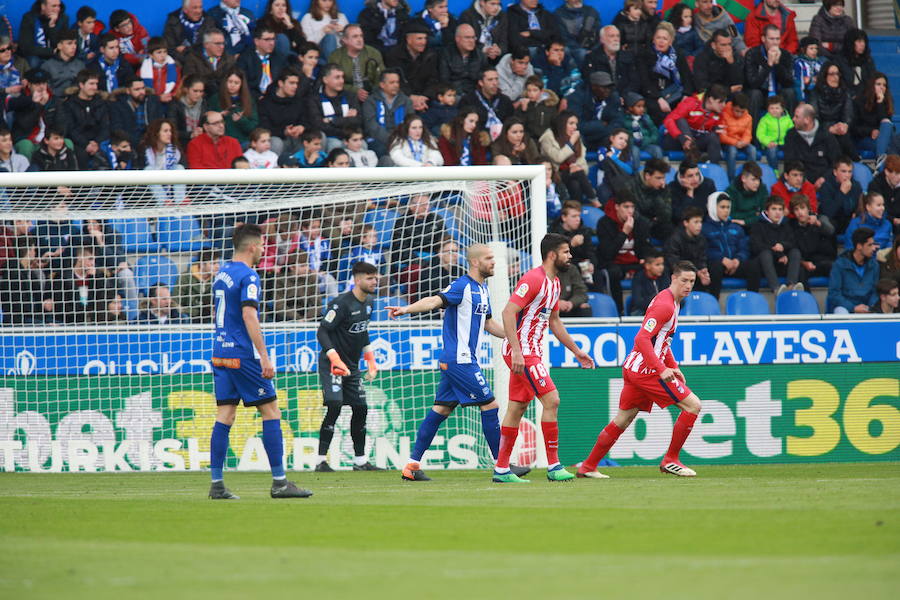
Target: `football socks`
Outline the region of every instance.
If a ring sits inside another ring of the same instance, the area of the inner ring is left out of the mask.
[[[211,478],[213,482],[222,481],[224,465],[229,443],[229,433],[232,426],[216,421],[212,430],[210,442],[210,468]]]
[[[262,421],[263,444],[267,454],[272,473],[273,479],[285,479],[285,472],[283,464],[283,438],[280,426],[280,419],[272,419]]]

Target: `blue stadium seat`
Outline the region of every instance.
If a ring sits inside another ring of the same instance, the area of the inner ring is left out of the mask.
[[[378,242],[382,249],[386,249],[390,246],[392,238],[394,225],[399,215],[398,211],[391,209],[374,209],[366,212],[363,219],[364,223],[374,226],[378,237]]]
[[[666,174],[665,178],[666,184],[667,184],[674,180],[677,174],[677,168],[673,166],[670,166],[669,172]]]
[[[110,222],[111,227],[119,234],[118,239],[120,247],[127,253],[150,253],[157,252],[159,248],[159,244],[153,240],[153,236],[147,219],[141,218],[131,218],[127,219],[112,219]]]
[[[134,272],[136,284],[140,293],[147,295],[150,287],[159,284],[164,284],[171,288],[176,284],[179,274],[178,267],[171,259],[166,256],[160,255],[146,255],[138,258],[135,264]]]
[[[582,222],[583,226],[590,228],[591,230],[595,230],[598,222],[604,217],[604,212],[602,209],[591,206],[584,206],[581,212]]]
[[[747,281],[744,279],[728,277],[724,277],[722,281],[722,289],[731,290],[743,290],[747,288]]]
[[[624,316],[629,316],[631,313],[631,309],[633,302],[633,296],[629,294],[624,301]]]
[[[864,192],[866,192],[870,183],[874,177],[871,170],[864,164],[858,162],[853,164],[853,178],[859,182]]]
[[[721,313],[718,300],[710,294],[705,292],[692,292],[684,301],[680,314],[686,316],[703,316],[720,315]]]
[[[727,172],[722,167],[717,164],[711,163],[699,163],[699,168],[704,177],[710,179],[714,182],[717,191],[723,191],[728,187],[729,183]]]
[[[593,317],[610,318],[615,318],[619,316],[618,310],[612,297],[602,293],[588,292],[588,302],[591,308]]]
[[[436,208],[431,211],[443,219],[445,223],[447,232],[452,238],[458,242],[462,251],[470,244],[469,240],[463,233],[461,228],[459,227],[458,220],[453,210],[446,208]]]
[[[171,216],[167,217],[160,217],[157,221],[157,239],[160,245],[170,252],[193,252],[210,247],[209,240],[205,240],[199,222],[191,216]]]
[[[379,297],[375,299],[373,313],[371,319],[373,321],[388,321],[390,318],[386,309],[389,306],[404,306],[408,304],[406,301],[399,297]]]
[[[816,315],[821,313],[818,303],[815,297],[808,292],[802,291],[790,291],[780,294],[776,299],[776,314],[801,314]]]
[[[769,304],[765,297],[756,292],[748,291],[742,291],[731,294],[728,298],[726,304],[726,315],[766,315],[770,314]]]
[[[806,286],[810,288],[817,287],[828,287],[829,283],[829,277],[811,277],[808,281],[808,286]]]
[[[621,281],[621,286],[623,290],[630,291],[632,288],[633,279],[629,278],[630,279],[625,279]]]

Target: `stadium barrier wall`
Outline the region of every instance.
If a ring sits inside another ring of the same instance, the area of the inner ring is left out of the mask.
[[[685,448],[687,462],[712,464],[900,460],[900,322],[893,320],[852,321],[831,319],[810,321],[714,321],[681,323],[673,345],[691,388],[704,400],[703,414]],[[0,332],[0,471],[71,471],[198,470],[208,466],[208,436],[215,414],[209,363],[209,333],[204,327],[143,329],[38,328]],[[420,417],[429,405],[439,377],[435,367],[441,332],[434,322],[394,325],[374,324],[371,331],[378,361],[384,371],[369,388],[369,432],[372,458],[382,466],[399,467],[408,455]],[[561,393],[561,458],[568,464],[583,458],[614,411],[622,382],[620,365],[638,326],[637,322],[571,323],[568,328],[578,343],[592,354],[600,368],[590,371],[575,369],[573,357],[551,338],[548,356],[552,375]],[[265,333],[279,372],[275,381],[282,410],[288,468],[309,468],[314,458],[322,410],[316,367],[315,329],[310,326],[280,326]],[[664,454],[674,420],[674,409],[642,414],[613,450],[610,458],[624,465],[653,464]],[[485,444],[479,435],[457,434],[448,439],[439,435],[426,457],[427,468],[475,468],[487,464]],[[229,467],[241,470],[266,470],[267,465],[260,437],[261,425],[255,411],[242,410],[232,431]],[[331,457],[335,467],[350,467],[349,415],[341,417]],[[541,458],[533,420],[524,422],[519,453],[523,464]],[[415,390],[403,382],[410,372],[417,372]],[[392,332],[393,345],[380,335],[391,327],[403,330]],[[482,361],[490,364],[486,345]]]

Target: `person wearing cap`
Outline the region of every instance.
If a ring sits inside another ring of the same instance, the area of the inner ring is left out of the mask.
[[[57,40],[55,56],[44,62],[42,68],[50,77],[50,88],[53,94],[61,97],[65,95],[67,88],[73,86],[78,73],[85,69],[85,63],[77,57],[77,33],[73,30],[67,30],[60,33]]]
[[[710,279],[709,292],[718,298],[720,293],[723,277],[729,277],[746,279],[748,291],[758,292],[760,283],[760,274],[758,263],[750,260],[750,251],[749,238],[743,227],[732,221],[730,217],[732,202],[728,194],[724,192],[715,192],[707,197],[707,214],[702,226],[701,232],[707,243],[707,267]]]
[[[640,153],[645,152],[650,154],[652,158],[663,158],[663,153],[659,143],[659,130],[646,113],[646,102],[642,95],[629,91],[625,96],[625,113],[623,117],[623,127],[628,131],[630,140],[632,165],[634,172],[638,171],[640,167]]]
[[[421,19],[412,19],[405,24],[402,41],[389,50],[384,57],[386,67],[398,70],[401,80],[401,91],[410,98],[416,111],[422,112],[428,109],[428,101],[438,68],[438,52],[433,49],[427,47],[428,27]]]
[[[54,55],[58,36],[69,28],[69,19],[60,0],[35,0],[30,10],[23,15],[19,30],[19,53],[27,59],[31,68],[36,68]]]
[[[591,73],[588,81],[582,80],[566,98],[568,105],[568,109],[578,117],[583,141],[589,149],[594,150],[600,146],[605,144],[612,129],[622,126],[623,118],[620,107],[621,103],[619,96],[614,87],[612,78],[609,73],[602,71]]]
[[[796,13],[785,6],[781,0],[763,0],[757,4],[746,18],[744,37],[745,42],[750,49],[760,46],[763,42],[763,31],[766,26],[771,24],[777,27],[781,33],[780,45],[781,49],[796,55],[798,51],[798,36],[795,21]]]
[[[23,77],[24,89],[22,94],[7,99],[7,110],[13,114],[12,133],[16,152],[30,159],[42,140],[47,128],[56,126],[62,101],[49,91],[49,76],[42,68],[28,70]]]
[[[744,76],[744,58],[733,50],[731,34],[725,29],[721,29],[714,32],[710,40],[696,57],[693,69],[694,81],[698,90],[707,90],[712,84],[719,84],[725,86],[732,95],[743,90]]]
[[[471,6],[460,15],[459,22],[471,25],[475,31],[478,42],[487,59],[494,65],[509,50],[509,34],[508,13],[504,11],[500,0],[474,0]]]

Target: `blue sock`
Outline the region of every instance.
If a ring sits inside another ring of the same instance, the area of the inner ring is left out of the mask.
[[[219,481],[223,480],[223,470],[229,443],[229,433],[232,426],[216,421],[213,428],[210,441],[210,469],[212,481]]]
[[[481,417],[483,432],[489,446],[493,460],[496,460],[499,454],[500,438],[500,426],[498,413],[500,409],[496,408],[485,411],[481,411]]]
[[[415,462],[420,461],[424,453],[430,446],[440,426],[447,417],[432,410],[430,410],[420,425],[417,434],[414,448],[410,458]]]
[[[283,442],[282,433],[280,427],[280,419],[264,420],[262,424],[263,436],[263,444],[267,454],[273,477],[279,479],[285,477],[285,471],[283,465]]]

